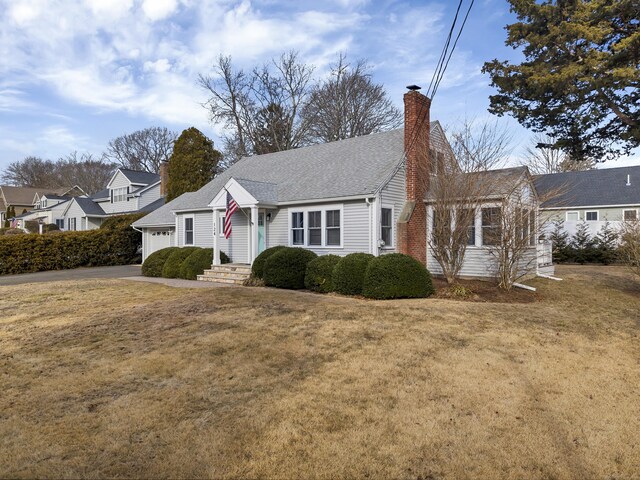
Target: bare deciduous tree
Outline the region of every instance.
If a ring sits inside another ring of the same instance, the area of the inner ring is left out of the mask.
[[[553,147],[556,141],[553,137],[538,134],[533,137],[532,144],[527,147],[525,151],[525,157],[521,164],[528,167],[532,174],[537,175],[574,171],[590,170],[596,167],[596,162],[592,159],[584,159],[580,161],[573,161],[568,153]]]
[[[79,153],[75,151],[61,158],[56,162],[57,174],[59,185],[66,186],[70,186],[77,185],[90,195],[104,189],[113,174],[116,167],[113,163],[108,162],[103,159],[99,159],[88,153]]]
[[[503,167],[507,162],[509,156],[513,149],[512,136],[509,130],[497,120],[493,121],[481,121],[465,118],[461,123],[448,128],[448,135],[452,150],[457,160],[461,170],[466,172],[483,171]]]
[[[117,137],[109,142],[104,158],[109,161],[128,169],[158,173],[161,162],[169,160],[178,134],[164,127],[150,127]]]
[[[431,254],[441,267],[442,273],[449,284],[455,283],[458,279],[462,268],[464,264],[467,247],[475,244],[475,220],[476,214],[491,190],[490,179],[480,172],[465,173],[459,170],[453,159],[445,157],[448,164],[445,168],[439,169],[438,174],[430,176],[429,205],[431,213],[431,233],[428,238],[428,243]]]
[[[22,160],[11,162],[3,171],[1,177],[3,183],[14,186],[29,187],[56,188],[60,186],[55,175],[56,167],[55,162],[37,157],[33,156],[28,156]]]
[[[634,273],[640,278],[640,220],[636,219],[637,220],[628,220],[624,222],[621,228],[620,235],[621,243],[619,249],[619,254],[620,258],[631,270]]]
[[[225,126],[229,133],[223,136],[227,166],[244,155],[265,153],[286,150],[308,144],[308,123],[301,117],[301,112],[310,92],[310,85],[313,68],[300,62],[296,52],[291,51],[248,73],[233,67],[231,57],[221,55],[215,65],[213,75],[200,75],[198,84],[211,95],[204,105],[209,111],[211,122]]]
[[[2,173],[2,179],[4,183],[17,186],[55,189],[61,187],[69,187],[77,185],[88,193],[95,193],[104,187],[113,173],[115,165],[100,159],[96,159],[91,153],[84,153],[72,152],[72,153],[55,161],[32,157],[27,157],[21,161],[12,162]]]
[[[400,111],[387,96],[383,85],[374,83],[367,62],[361,59],[353,66],[348,63],[344,54],[340,54],[336,64],[332,65],[329,78],[319,83],[314,87],[303,113],[310,127],[310,133],[316,142],[327,142],[365,135],[399,127],[402,123],[403,117]]]

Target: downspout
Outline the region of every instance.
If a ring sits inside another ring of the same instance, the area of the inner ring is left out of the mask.
[[[140,232],[141,233],[142,247],[142,261],[143,263],[145,259],[146,261],[145,254],[145,242],[144,240],[145,236],[143,231],[139,229],[132,225],[131,224],[131,228],[132,228],[136,231]]]
[[[368,210],[369,222],[368,221],[369,229],[369,253],[373,254],[373,255],[377,256],[377,250],[375,246],[374,233],[375,230],[373,210],[375,203],[375,197],[372,202],[369,198],[365,198],[365,201],[368,206]]]

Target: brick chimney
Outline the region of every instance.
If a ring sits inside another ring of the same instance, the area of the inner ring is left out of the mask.
[[[429,182],[430,114],[430,99],[417,91],[421,88],[414,86],[408,86],[409,91],[404,96],[405,123],[404,128],[404,145],[406,156],[406,201],[398,222],[398,244],[400,252],[411,256],[426,265],[427,233],[427,216],[424,201]]]
[[[168,162],[162,161],[159,166],[160,184],[160,195],[165,197],[167,192],[168,170]]]

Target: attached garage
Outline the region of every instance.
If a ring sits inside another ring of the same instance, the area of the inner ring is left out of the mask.
[[[144,256],[143,261],[152,253],[161,249],[173,246],[175,245],[174,236],[175,238],[175,233],[174,228],[166,227],[162,228],[150,228],[144,230],[143,239],[143,248]]]

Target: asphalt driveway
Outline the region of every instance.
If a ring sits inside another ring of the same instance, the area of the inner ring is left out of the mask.
[[[138,276],[141,274],[141,265],[124,265],[122,266],[113,266],[99,267],[81,268],[69,270],[60,270],[11,275],[0,276],[0,286],[13,285],[38,282],[47,282],[73,280],[104,278],[118,278]]]

